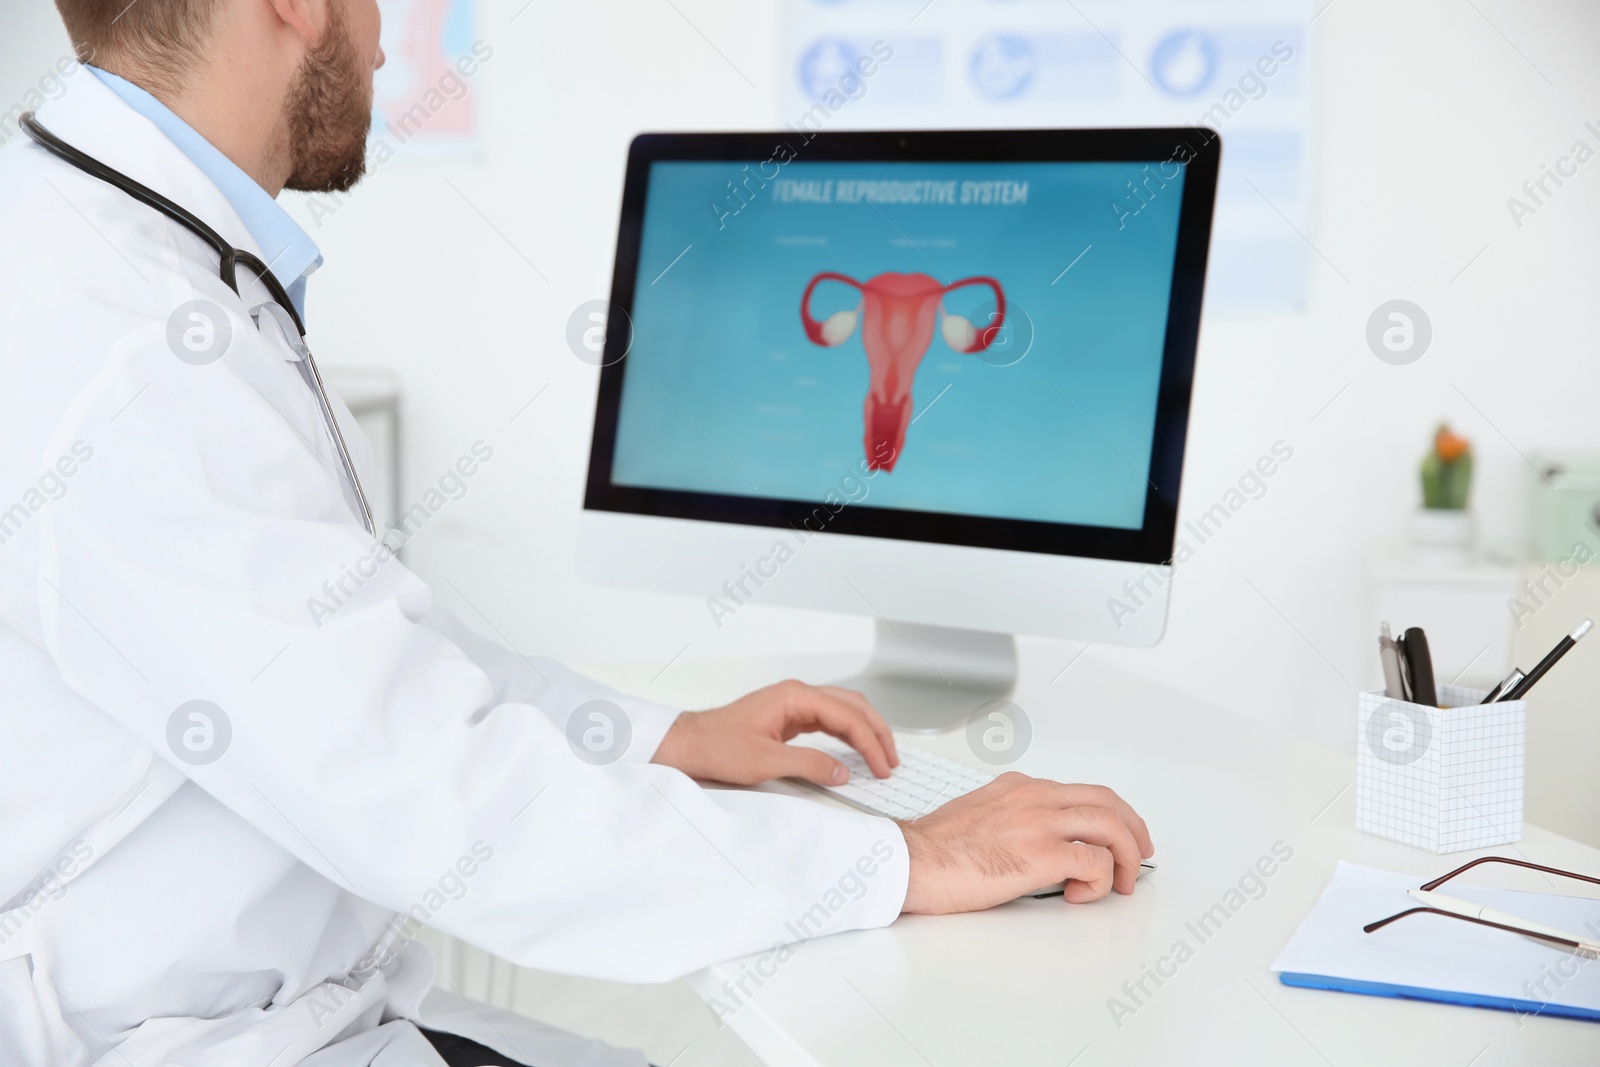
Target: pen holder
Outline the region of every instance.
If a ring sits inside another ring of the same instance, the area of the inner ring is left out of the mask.
[[[1524,803],[1525,731],[1526,703],[1521,700],[1479,704],[1487,692],[1443,684],[1436,693],[1445,706],[1436,708],[1387,697],[1382,691],[1360,693],[1358,711],[1356,799],[1356,825],[1359,830],[1438,854],[1515,842],[1521,838]]]

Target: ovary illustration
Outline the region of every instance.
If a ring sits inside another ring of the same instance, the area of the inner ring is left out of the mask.
[[[973,354],[988,348],[1000,334],[1005,314],[1005,294],[996,279],[980,276],[968,277],[946,285],[922,273],[882,273],[863,283],[837,272],[821,272],[811,279],[801,300],[801,318],[808,339],[819,346],[836,347],[851,338],[859,325],[870,370],[870,383],[864,406],[864,444],[869,470],[893,471],[913,415],[912,385],[915,373],[930,346],[937,321],[946,344],[958,353]],[[987,325],[977,328],[966,318],[946,312],[942,302],[946,293],[973,285],[989,286],[995,294],[995,309]],[[811,297],[818,284],[825,281],[839,281],[860,291],[862,299],[855,308],[838,311],[819,321],[811,314]]]

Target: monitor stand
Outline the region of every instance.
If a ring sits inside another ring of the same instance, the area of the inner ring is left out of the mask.
[[[993,700],[1011,697],[1018,670],[1015,640],[1012,635],[893,621],[881,618],[877,620],[875,648],[864,672],[836,684],[863,692],[894,729],[922,733],[942,732],[962,725],[979,707]]]

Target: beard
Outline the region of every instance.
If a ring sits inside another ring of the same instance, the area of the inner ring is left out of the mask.
[[[371,120],[373,89],[371,63],[363,63],[354,45],[341,2],[329,4],[330,24],[325,38],[307,56],[285,100],[285,114],[293,169],[285,185],[286,189],[312,193],[344,192],[356,184],[364,174],[366,146]]]

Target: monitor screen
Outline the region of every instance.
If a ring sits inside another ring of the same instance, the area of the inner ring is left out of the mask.
[[[656,162],[650,172],[613,473],[617,484],[821,502],[847,472],[871,476],[870,497],[876,507],[1137,529],[1142,524],[1181,198],[1182,170],[1152,186],[1136,217],[1115,209],[1147,176],[1141,163],[818,163],[795,161],[741,206],[725,190],[743,180],[740,164],[717,162]],[[842,312],[833,337],[809,337],[801,300],[810,288],[809,318],[824,323]],[[977,339],[952,347],[995,320],[1003,297],[1006,314],[989,346],[969,353]]]
[[[616,394],[607,427],[607,490],[661,502],[741,501],[733,521],[778,514],[758,502],[840,506],[879,516],[906,537],[911,516],[950,530],[997,522],[1010,528],[1079,527],[1138,536],[1162,499],[1158,423],[1169,353],[1188,165],[1161,153],[1130,159],[817,159],[801,153],[789,160],[656,158],[641,162],[638,217],[623,224],[631,255],[618,255],[630,329],[625,357],[607,369]],[[1187,364],[1180,369],[1187,409]]]

